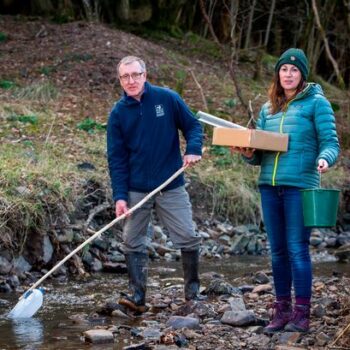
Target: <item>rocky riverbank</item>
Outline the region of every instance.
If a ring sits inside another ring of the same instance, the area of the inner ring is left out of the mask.
[[[181,348],[194,350],[229,349],[276,349],[283,350],[306,349],[348,349],[350,337],[349,332],[341,333],[350,322],[349,286],[350,278],[342,276],[335,276],[327,278],[315,278],[313,285],[313,300],[310,332],[306,334],[295,332],[279,332],[271,336],[265,335],[262,330],[267,323],[271,312],[270,307],[274,299],[271,275],[265,271],[259,271],[250,276],[236,279],[233,285],[223,276],[213,271],[200,275],[204,286],[201,292],[209,298],[205,301],[186,303],[183,297],[183,287],[181,278],[164,278],[158,281],[158,291],[151,282],[148,300],[149,311],[141,316],[135,316],[116,303],[114,298],[97,308],[95,313],[88,315],[75,315],[74,322],[88,322],[89,318],[111,317],[107,325],[91,328],[83,333],[84,341],[94,343],[115,343],[122,337],[127,344],[122,348],[126,350],[139,349],[168,350]],[[159,267],[159,273],[166,274],[165,268]]]

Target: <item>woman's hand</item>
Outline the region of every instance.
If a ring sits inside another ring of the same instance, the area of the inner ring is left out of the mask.
[[[254,154],[255,150],[256,149],[250,148],[238,147],[232,146],[234,147],[230,147],[231,153],[239,153],[245,157],[248,158],[252,158]]]
[[[329,170],[329,165],[327,161],[323,159],[319,159],[318,164],[318,165],[317,169],[319,173],[324,173]]]

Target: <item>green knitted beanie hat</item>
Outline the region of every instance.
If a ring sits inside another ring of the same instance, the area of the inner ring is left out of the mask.
[[[308,76],[309,72],[309,63],[307,58],[303,50],[295,48],[290,48],[283,53],[278,60],[275,66],[275,73],[279,72],[280,67],[285,64],[291,64],[297,67],[300,71],[304,80],[306,80]]]

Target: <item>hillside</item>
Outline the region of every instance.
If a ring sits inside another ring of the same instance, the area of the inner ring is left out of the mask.
[[[110,109],[121,93],[116,76],[116,67],[119,60],[126,55],[141,56],[147,63],[149,80],[153,83],[174,89],[182,95],[193,111],[204,110],[207,103],[210,113],[244,125],[248,122],[247,114],[240,103],[220,53],[213,43],[189,33],[181,39],[155,35],[146,39],[97,23],[75,22],[58,25],[39,18],[10,17],[2,16],[0,20],[0,285],[0,292],[20,291],[21,287],[30,285],[88,237],[115,217],[106,162],[105,128]],[[236,254],[267,254],[266,235],[262,227],[257,183],[258,169],[248,166],[236,155],[232,155],[227,148],[211,146],[211,127],[205,126],[206,139],[203,159],[198,166],[186,171],[187,185],[192,198],[195,221],[203,239],[202,257],[212,261]],[[325,252],[327,241],[346,246],[350,231],[350,181],[348,176],[350,167],[350,103],[347,91],[341,91],[314,77],[324,88],[336,111],[337,125],[342,144],[342,157],[334,169],[322,177],[322,185],[342,188],[341,208],[337,227],[324,233],[317,230],[312,249],[317,252]],[[316,323],[317,331],[313,335],[293,340],[257,337],[250,348],[264,341],[270,344],[293,341],[322,348],[348,324],[347,277],[331,277],[324,282],[316,281],[316,298],[320,304]],[[110,259],[122,256],[120,226],[115,226],[93,244],[87,246],[58,271],[58,280],[66,281],[69,274],[84,276],[90,272],[108,271],[126,268]],[[256,53],[241,55],[237,76],[244,99],[251,102],[255,118],[266,99],[266,91],[272,76],[276,58],[265,54],[262,59],[262,78],[258,81],[254,80]],[[238,328],[240,336],[232,342],[231,326],[218,331],[213,327],[211,348],[222,342],[222,349],[246,343],[246,328]],[[261,314],[267,315],[266,307],[261,305],[273,295],[249,293],[249,305]],[[165,247],[156,242],[150,257],[165,259],[166,254],[178,259],[170,245]],[[167,243],[167,235],[157,226],[158,236]],[[212,319],[210,308],[203,312],[205,318]],[[201,336],[197,339],[200,348],[207,341]],[[326,339],[316,338],[323,332],[330,336]],[[340,340],[345,344],[349,339],[344,337]],[[330,303],[330,297],[338,301]]]
[[[195,112],[204,108],[202,88],[210,113],[246,125],[248,121],[246,113],[237,99],[232,82],[215,45],[192,34],[188,34],[182,40],[165,37],[149,40],[96,23],[76,22],[59,25],[36,18],[8,17],[2,16],[0,20],[1,46],[0,109],[1,166],[0,181],[0,213],[3,224],[2,244],[17,249],[23,245],[28,235],[46,231],[54,225],[71,224],[66,215],[84,223],[89,213],[95,206],[111,201],[105,154],[105,126],[110,109],[121,93],[116,77],[116,65],[123,56],[132,54],[144,58],[148,67],[148,77],[151,82],[177,90]],[[257,169],[243,165],[238,157],[232,157],[227,149],[210,147],[211,127],[205,127],[207,137],[204,159],[199,166],[188,173],[189,188],[193,196],[196,218],[202,219],[208,216],[228,219],[235,223],[258,223],[261,217],[256,189]],[[247,101],[251,100],[255,117],[266,98],[266,90],[271,79],[276,58],[267,55],[263,57],[262,81],[254,81],[254,59],[248,56],[240,63],[237,75],[242,92]],[[349,142],[349,122],[347,93],[338,90],[324,83],[324,87],[337,111],[338,128],[343,142],[343,158],[334,172],[324,177],[324,184],[330,183],[343,187],[349,164],[346,147]],[[80,205],[90,193],[94,193],[98,190],[100,194],[93,201]],[[59,218],[55,221],[47,212],[53,213]]]

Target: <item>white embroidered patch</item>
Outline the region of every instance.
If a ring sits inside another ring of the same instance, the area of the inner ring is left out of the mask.
[[[165,115],[164,109],[163,105],[155,105],[156,117],[160,117]]]

